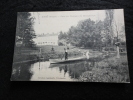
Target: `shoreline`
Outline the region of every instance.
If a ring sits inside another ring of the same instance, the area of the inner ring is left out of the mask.
[[[22,63],[24,63],[32,61],[37,61],[39,59],[32,59],[34,60],[29,60],[17,62],[13,62],[13,64]]]

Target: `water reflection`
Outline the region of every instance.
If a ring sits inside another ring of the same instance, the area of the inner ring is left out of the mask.
[[[33,62],[28,63],[14,64],[13,67],[12,80],[17,80],[26,81],[30,80],[31,81],[78,81],[78,79],[83,72],[87,71],[91,71],[93,66],[94,67],[95,67],[97,62],[96,62],[92,60],[93,61],[83,61],[70,63],[62,64],[50,64],[50,62],[49,61]]]
[[[29,81],[31,77],[33,74],[34,73],[30,72],[29,68],[30,70],[30,67],[34,66],[30,63],[20,63],[22,64],[17,64],[13,65],[12,75],[11,79],[15,81],[15,80],[18,81]]]

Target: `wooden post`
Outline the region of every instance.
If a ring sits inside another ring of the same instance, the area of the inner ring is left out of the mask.
[[[40,49],[40,55],[41,53],[41,47]]]
[[[119,46],[117,46],[117,58],[120,58]]]
[[[41,47],[40,49],[40,52],[39,53],[41,58]]]

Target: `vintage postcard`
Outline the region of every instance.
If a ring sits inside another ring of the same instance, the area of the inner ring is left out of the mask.
[[[17,17],[16,35],[14,53],[11,81],[60,81],[81,82],[100,82],[123,83],[130,83],[128,64],[127,57],[126,41],[124,19],[124,13],[123,9],[109,9],[107,10],[93,10],[71,11],[61,11],[39,12],[18,12]]]

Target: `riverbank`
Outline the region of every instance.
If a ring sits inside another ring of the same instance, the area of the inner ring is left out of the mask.
[[[52,46],[44,46],[42,47],[41,48],[42,57],[48,60],[51,59],[60,59],[65,57],[65,55],[64,51],[65,53],[64,49],[67,49],[68,54],[68,58],[72,58],[79,57],[83,56],[83,54],[87,53],[85,52],[89,50],[90,54],[90,56],[102,55],[101,54],[103,53],[99,51],[93,51],[92,49],[88,49],[82,48],[82,49],[77,47],[73,47],[73,46],[68,47],[68,50],[66,46],[53,46],[53,50],[54,49],[52,52]]]
[[[32,61],[36,61],[40,59],[39,58],[37,55],[14,55],[13,63],[15,64],[16,63],[23,63]]]
[[[27,60],[16,62],[15,62],[12,64],[24,63],[36,61],[38,61],[38,59],[34,59],[32,60]]]
[[[68,52],[68,59],[70,58],[74,58],[84,56],[82,55],[86,53],[85,52],[89,50],[90,54],[88,55],[91,57],[96,57],[101,55],[106,56],[107,54],[107,52],[96,51],[92,51],[94,50],[87,48],[89,49],[85,48],[80,48],[72,46],[67,47],[65,46],[53,46],[48,45],[46,46],[37,47],[37,48],[32,50],[32,49],[25,48],[24,50],[24,47],[21,51],[21,54],[16,54],[15,52],[14,61],[12,62],[24,62],[31,61],[36,59],[40,59],[38,58],[42,57],[44,61],[48,61],[50,59],[60,59],[65,57],[64,49],[69,49],[67,50]],[[53,51],[52,48],[52,47],[53,47]]]
[[[79,79],[80,81],[93,82],[116,82],[120,83],[119,82],[123,83],[128,82],[130,81],[128,73],[129,73],[128,68],[127,57],[125,56],[121,56],[118,60],[116,57],[112,57],[99,62],[96,62],[96,64],[94,67],[93,66],[91,71],[87,71],[83,73],[82,74]]]

